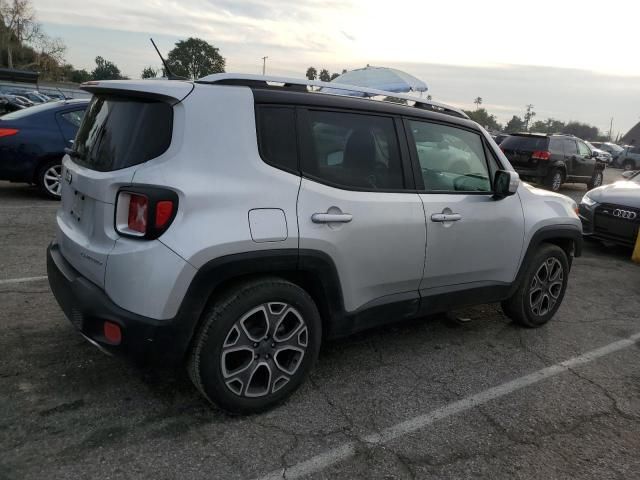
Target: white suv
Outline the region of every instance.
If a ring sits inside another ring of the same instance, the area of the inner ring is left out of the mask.
[[[527,328],[544,324],[555,314],[563,298],[573,255],[580,255],[582,231],[573,200],[523,184],[489,135],[457,109],[396,94],[408,105],[327,93],[327,83],[221,73],[195,81],[103,81],[86,83],[83,88],[94,94],[75,141],[64,160],[62,203],[57,215],[57,236],[47,251],[50,286],[67,317],[88,340],[102,349],[164,364],[187,363],[193,382],[207,399],[234,413],[261,411],[287,398],[301,383],[317,359],[321,341],[383,323],[454,309],[463,305],[501,301],[507,315]],[[372,98],[390,94],[341,84],[339,88]]]

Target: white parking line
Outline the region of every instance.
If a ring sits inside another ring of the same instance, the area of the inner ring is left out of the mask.
[[[382,432],[365,436],[359,438],[360,442],[374,446],[384,444],[427,427],[437,421],[460,413],[567,371],[572,368],[591,362],[599,358],[635,345],[640,339],[640,332],[625,339],[615,342],[529,374],[449,404],[427,413],[386,428]],[[357,442],[348,442],[290,467],[274,471],[260,478],[260,480],[295,479],[307,476],[321,471],[355,455]]]
[[[25,277],[21,278],[5,279],[0,279],[0,285],[14,284],[19,283],[24,283],[38,281],[47,279],[47,276],[37,276],[33,277]]]

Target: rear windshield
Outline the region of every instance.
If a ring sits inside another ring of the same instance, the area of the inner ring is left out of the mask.
[[[125,168],[145,162],[160,155],[166,151],[171,142],[173,111],[172,106],[162,101],[134,98],[107,96],[94,96],[87,109],[77,134],[74,145],[75,154],[73,160],[77,163],[91,169],[102,171],[111,171]]]
[[[548,137],[520,136],[509,136],[499,144],[502,149],[519,150],[530,151],[543,150],[547,150],[548,141]]]

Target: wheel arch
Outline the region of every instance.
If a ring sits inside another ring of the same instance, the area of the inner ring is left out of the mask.
[[[545,243],[556,245],[560,247],[566,254],[571,267],[572,257],[577,257],[581,256],[583,243],[582,232],[577,226],[568,224],[552,225],[542,227],[533,234],[528,245],[511,290],[515,291],[520,283],[523,276],[531,259],[539,247]]]
[[[206,307],[223,293],[239,283],[261,277],[280,277],[297,285],[306,291],[313,299],[320,313],[323,327],[323,336],[329,330],[331,320],[344,310],[341,286],[335,265],[328,255],[320,251],[291,249],[274,249],[228,255],[209,261],[198,270],[187,291],[178,312],[176,320],[184,325],[185,356],[189,351],[200,325],[202,314]]]

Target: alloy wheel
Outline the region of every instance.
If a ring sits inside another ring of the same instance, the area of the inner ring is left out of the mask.
[[[43,184],[46,190],[51,194],[55,196],[61,196],[61,179],[62,165],[53,165],[44,172],[43,179]]]
[[[224,340],[220,364],[225,384],[230,391],[239,396],[252,398],[265,396],[276,392],[286,385],[300,368],[308,345],[309,337],[307,325],[299,311],[291,305],[281,302],[268,302],[260,305],[250,310],[234,323]]]
[[[554,257],[550,257],[543,262],[536,272],[532,280],[529,290],[529,300],[532,313],[537,316],[543,316],[553,309],[562,291],[564,280],[564,274],[563,267],[559,260]]]
[[[552,190],[555,191],[559,190],[561,186],[562,182],[562,175],[560,172],[556,172],[553,177],[552,184]]]

